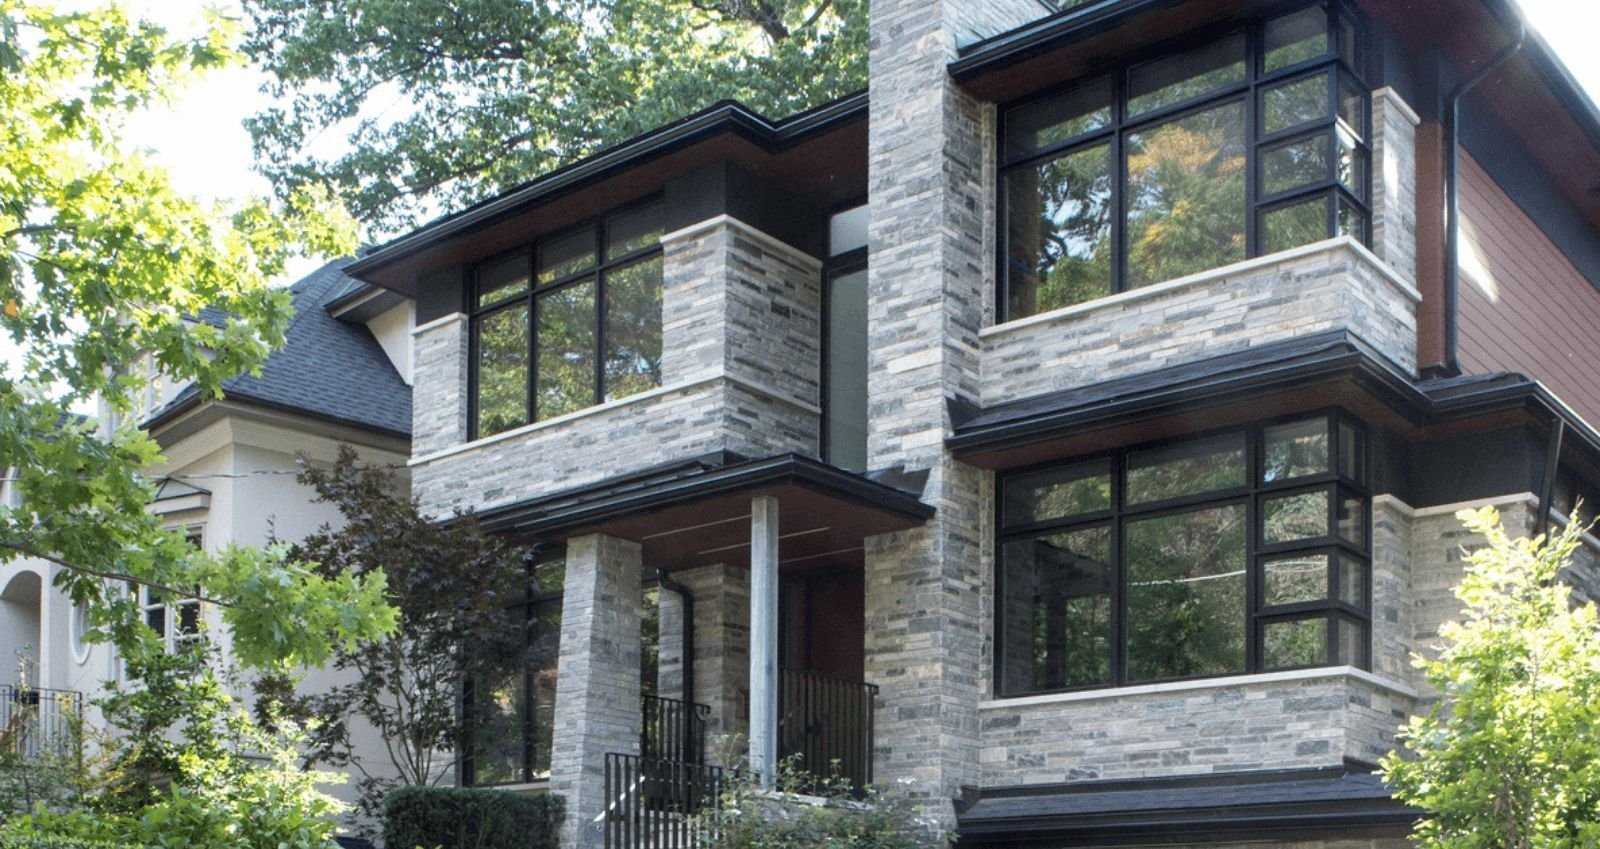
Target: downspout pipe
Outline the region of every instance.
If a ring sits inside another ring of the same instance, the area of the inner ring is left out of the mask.
[[[1458,351],[1459,278],[1460,274],[1459,245],[1460,216],[1459,187],[1459,117],[1461,100],[1476,86],[1522,49],[1527,39],[1526,24],[1519,18],[1516,23],[1517,33],[1514,39],[1488,62],[1446,94],[1442,124],[1446,161],[1445,173],[1446,225],[1443,335],[1445,348],[1442,369],[1445,376],[1455,376],[1461,373]]]
[[[1559,471],[1559,462],[1564,440],[1566,424],[1565,419],[1558,415],[1553,420],[1548,441],[1545,468],[1538,505],[1538,513],[1535,524],[1535,536],[1546,535],[1549,529],[1550,513],[1553,506],[1555,488]]]

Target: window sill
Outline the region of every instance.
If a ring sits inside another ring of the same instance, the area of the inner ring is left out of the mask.
[[[550,791],[550,780],[547,778],[525,783],[489,785],[471,785],[472,789],[490,790],[517,793],[541,793]]]
[[[1308,257],[1333,253],[1342,249],[1351,250],[1372,266],[1393,286],[1416,304],[1423,300],[1420,292],[1356,239],[1347,235],[1330,239],[1216,268],[1157,284],[1123,292],[982,328],[978,333],[981,340],[1010,333],[1111,307],[1156,297],[1181,289],[1213,283],[1225,278]]]
[[[980,710],[999,710],[1115,699],[1143,695],[1162,694],[1245,686],[1265,685],[1331,678],[1347,678],[1362,682],[1397,695],[1414,699],[1421,695],[1416,690],[1401,682],[1350,666],[1334,666],[1265,673],[1188,680],[988,700],[979,703]]]

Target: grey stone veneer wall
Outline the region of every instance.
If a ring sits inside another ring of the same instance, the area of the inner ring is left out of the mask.
[[[1154,692],[1106,692],[1091,699],[1027,704],[991,703],[982,709],[982,781],[987,787],[1335,765],[1347,758],[1373,763],[1393,746],[1394,732],[1413,703],[1407,692],[1334,671],[1318,671],[1298,680],[1228,679],[1228,683]]]
[[[1441,623],[1459,617],[1460,603],[1452,594],[1464,567],[1464,551],[1484,542],[1464,528],[1454,514],[1462,507],[1494,502],[1513,536],[1532,531],[1537,505],[1533,495],[1515,494],[1485,502],[1414,509],[1389,495],[1374,499],[1372,672],[1363,674],[1331,669],[1104,690],[1096,692],[989,701],[981,705],[981,781],[987,786],[1182,775],[1245,770],[1338,765],[1345,758],[1372,763],[1396,745],[1395,732],[1409,714],[1426,709],[1436,696],[1410,662],[1414,653],[1437,651]],[[1590,540],[1578,553],[1568,577],[1583,599],[1600,584],[1600,540]]]
[[[1374,253],[1405,280],[1414,284],[1417,279],[1416,204],[1417,189],[1416,132],[1420,119],[1393,89],[1385,88],[1373,93],[1372,100],[1373,136],[1371,150],[1373,158],[1372,239]]]
[[[428,513],[442,516],[457,508],[482,510],[721,449],[757,457],[790,452],[817,454],[820,410],[820,263],[732,219],[723,218],[668,236],[664,260],[662,389],[466,444],[467,326],[463,319],[445,319],[416,334],[413,492]]]
[[[1332,329],[1347,328],[1377,348],[1405,372],[1416,373],[1416,307],[1421,297],[1410,284],[1390,275],[1368,250],[1345,238],[1242,263],[1232,267],[989,328],[982,332],[983,404],[991,405],[1150,371]]]
[[[987,476],[952,459],[942,445],[950,430],[945,401],[951,395],[975,403],[979,398],[978,341],[993,255],[993,111],[956,89],[946,73],[958,42],[1005,31],[1047,12],[1032,0],[873,0],[871,11],[869,162],[869,466],[929,470],[922,498],[939,511],[926,527],[867,540],[865,556],[866,608],[865,678],[881,687],[876,728],[876,777],[883,782],[913,781],[914,790],[944,803],[931,813],[954,822],[949,800],[977,779],[982,531],[987,519],[979,509]]]

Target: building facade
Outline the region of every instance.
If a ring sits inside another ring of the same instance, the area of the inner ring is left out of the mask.
[[[354,447],[364,463],[402,468],[409,456],[411,302],[354,281],[342,272],[349,259],[332,262],[289,287],[296,312],[284,346],[264,361],[260,375],[244,375],[225,382],[222,399],[202,401],[192,386],[167,381],[147,362],[147,388],[132,416],[161,446],[163,462],[146,473],[159,487],[151,507],[168,527],[185,532],[197,547],[216,552],[230,545],[262,546],[274,541],[295,541],[343,520],[334,505],[315,503],[315,492],[296,481],[300,458],[332,465],[342,444]],[[90,726],[101,722],[93,701],[105,694],[106,683],[126,680],[113,646],[85,641],[85,613],[53,586],[58,566],[27,557],[0,568],[0,599],[5,602],[0,657],[18,664],[0,678],[0,687],[37,692],[37,706],[24,745],[32,749],[59,742],[67,711],[81,711]],[[138,593],[146,623],[171,645],[205,636],[226,655],[230,638],[217,609],[192,598],[164,597],[156,589],[128,589]],[[361,770],[387,775],[383,743],[371,728],[355,728]],[[326,688],[334,673],[314,669],[306,674],[306,689]],[[333,795],[353,802],[357,791],[353,783],[326,788]],[[97,425],[109,429],[119,425],[111,412],[102,410]],[[17,703],[0,690],[0,715]],[[206,313],[197,319],[220,324],[227,316]],[[16,493],[0,484],[0,494],[22,505]]]
[[[468,692],[463,714],[486,732],[460,779],[566,795],[568,845],[641,845],[689,812],[681,792],[716,774],[707,738],[738,733],[764,776],[785,755],[862,780],[905,784],[969,845],[1401,847],[1414,817],[1371,774],[1404,718],[1432,698],[1408,659],[1435,646],[1461,566],[1460,507],[1493,502],[1515,529],[1536,533],[1600,486],[1600,403],[1586,362],[1600,328],[1600,118],[1546,48],[1501,0],[1265,2],[874,0],[869,91],[777,122],[723,102],[395,240],[360,259],[348,273],[415,301],[413,493],[436,516],[464,510],[544,551],[521,592],[531,619],[528,669]],[[1586,595],[1600,587],[1591,547],[1571,577]]]

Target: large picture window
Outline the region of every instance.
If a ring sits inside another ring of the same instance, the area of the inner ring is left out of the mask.
[[[1368,239],[1368,90],[1361,80],[1359,26],[1336,5],[1318,4],[1226,33],[1181,52],[1137,60],[1110,73],[1005,109],[1002,121],[1000,203],[1004,239],[998,312],[1002,321],[1053,310],[1339,235]]]
[[[1370,555],[1366,447],[1362,429],[1338,414],[1325,414],[1133,449],[1062,465],[1007,474],[999,482],[998,622],[998,693],[1004,696],[1338,664],[1367,667],[1370,637]]]
[[[472,373],[471,436],[478,438],[646,391],[661,385],[662,303],[661,205],[656,201],[622,210],[537,241],[530,248],[480,264],[475,273],[472,295]]]

